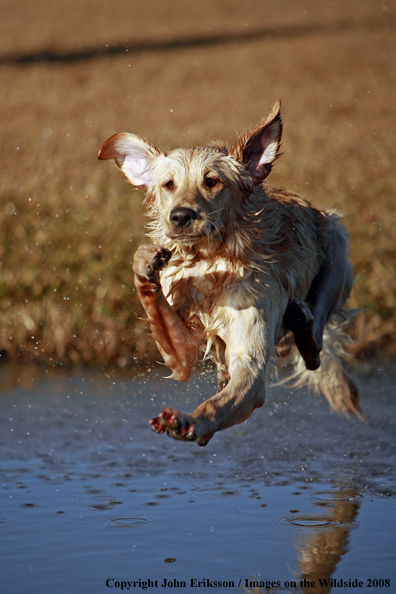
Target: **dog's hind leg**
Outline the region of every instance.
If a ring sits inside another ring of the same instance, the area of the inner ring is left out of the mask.
[[[284,315],[283,321],[286,328],[290,331],[292,331],[296,345],[303,359],[308,370],[315,370],[319,368],[320,364],[320,354],[321,348],[318,343],[313,332],[314,318],[310,309],[302,300],[294,299],[288,307]],[[280,354],[282,357],[282,348]],[[287,351],[284,356],[287,356]],[[284,336],[287,337],[288,333]]]
[[[333,231],[333,235],[327,255],[311,285],[305,302],[310,306],[313,317],[313,333],[321,351],[323,344],[323,334],[325,325],[333,312],[342,308],[349,296],[352,288],[353,280],[352,269],[348,259],[347,241],[346,234],[341,226]]]
[[[323,334],[325,325],[333,312],[341,308],[349,297],[353,281],[352,269],[348,259],[346,235],[341,226],[333,230],[329,251],[317,274],[313,280],[306,298],[305,303],[296,299],[291,302],[286,311],[284,321],[286,328],[293,331],[295,342],[308,370],[317,370],[320,365],[320,353],[323,347]]]
[[[199,343],[195,336],[191,333],[166,300],[161,288],[158,271],[167,264],[171,255],[169,251],[159,246],[142,244],[134,255],[133,269],[135,273],[135,284],[142,304],[148,317],[153,336],[166,365],[172,370],[172,378],[181,381],[185,381],[189,378],[199,347]]]
[[[212,347],[212,351],[214,351],[217,370],[217,393],[221,392],[227,385],[230,381],[230,377],[226,362],[225,354],[226,348],[225,342],[218,337],[214,337],[214,343]]]

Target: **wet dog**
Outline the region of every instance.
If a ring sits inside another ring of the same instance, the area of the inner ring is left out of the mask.
[[[240,136],[232,148],[217,142],[205,146],[177,149],[166,153],[140,137],[127,133],[118,134],[105,141],[98,159],[113,159],[131,184],[146,191],[146,203],[153,219],[151,235],[153,243],[141,245],[134,257],[135,284],[159,350],[174,380],[188,380],[198,353],[201,349],[216,362],[218,373],[218,392],[187,415],[166,406],[150,423],[153,430],[181,440],[206,445],[215,432],[243,422],[264,403],[266,374],[271,362],[293,365],[296,384],[309,383],[315,390],[324,394],[334,410],[360,415],[358,390],[340,360],[343,322],[349,318],[343,307],[351,291],[353,279],[347,252],[347,235],[337,213],[317,209],[297,194],[263,184],[279,154],[282,131],[280,105],[278,101],[253,130]]]

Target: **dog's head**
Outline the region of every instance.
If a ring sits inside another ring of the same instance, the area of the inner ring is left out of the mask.
[[[266,117],[251,131],[240,136],[231,150],[219,143],[199,147],[181,148],[165,153],[144,139],[129,133],[116,134],[106,141],[98,155],[99,159],[113,159],[131,184],[146,191],[146,203],[150,205],[156,218],[157,234],[181,247],[225,241],[227,233],[232,231],[240,210],[247,196],[253,192],[255,185],[262,182],[270,172],[274,161],[278,155],[282,131],[282,123],[280,113],[280,102],[276,102]]]

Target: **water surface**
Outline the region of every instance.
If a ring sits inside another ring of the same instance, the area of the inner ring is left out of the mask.
[[[231,592],[396,592],[395,375],[392,365],[379,363],[361,370],[357,377],[368,422],[363,424],[331,414],[325,401],[302,390],[271,389],[265,406],[245,424],[217,434],[205,449],[151,433],[147,422],[166,404],[188,412],[214,392],[213,376],[197,372],[186,385],[163,379],[153,371],[132,375],[102,371],[76,373],[40,371],[29,366],[1,369],[0,430],[0,536],[1,592],[16,594],[114,593],[123,591],[138,592],[206,592],[216,590]]]

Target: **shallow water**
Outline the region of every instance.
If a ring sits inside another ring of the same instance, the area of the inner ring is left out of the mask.
[[[392,365],[378,364],[360,371],[357,377],[368,422],[363,424],[331,414],[325,401],[305,392],[274,388],[269,392],[266,405],[245,424],[217,434],[205,449],[151,433],[147,421],[166,404],[188,412],[214,391],[213,375],[197,373],[186,385],[163,379],[154,371],[134,376],[112,372],[50,373],[28,367],[2,368],[0,410],[0,592],[18,594],[112,593],[126,591],[188,592],[221,590],[227,592],[396,592],[396,588],[395,373]]]

